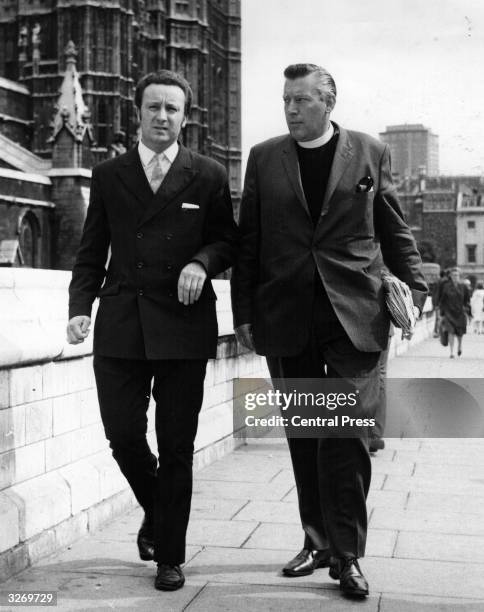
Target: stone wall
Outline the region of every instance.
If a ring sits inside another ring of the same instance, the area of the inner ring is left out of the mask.
[[[76,347],[65,344],[68,272],[19,269],[0,269],[0,581],[92,530],[136,503],[110,452],[100,420],[91,364],[92,340]],[[208,363],[203,409],[200,415],[194,463],[197,469],[220,457],[242,442],[233,438],[232,378],[246,376],[267,376],[264,359],[240,350],[233,335],[228,281],[214,281],[218,297],[219,341],[217,358]],[[149,441],[155,449],[152,404],[149,411]]]

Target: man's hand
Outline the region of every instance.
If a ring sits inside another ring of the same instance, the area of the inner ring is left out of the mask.
[[[76,316],[70,319],[67,326],[67,340],[69,344],[77,344],[82,343],[89,333],[89,329],[91,322],[91,318],[88,316],[82,315],[80,316]]]
[[[252,336],[252,324],[243,324],[234,329],[235,334],[238,341],[244,346],[254,352],[255,348]]]
[[[207,275],[205,268],[200,264],[196,262],[191,262],[182,269],[178,282],[178,300],[185,305],[192,304],[198,300],[201,294]]]

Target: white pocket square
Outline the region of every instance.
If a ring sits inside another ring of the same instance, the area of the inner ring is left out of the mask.
[[[201,207],[197,204],[183,202],[181,207],[183,208],[181,209],[198,209]]]

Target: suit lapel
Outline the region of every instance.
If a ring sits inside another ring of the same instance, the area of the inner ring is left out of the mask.
[[[282,161],[288,177],[291,184],[299,201],[305,209],[310,217],[309,208],[304,193],[301,180],[298,160],[296,144],[292,137],[288,136],[284,143],[282,153]]]
[[[320,219],[328,212],[331,198],[349,162],[353,156],[353,152],[352,147],[348,133],[345,129],[338,127],[339,133],[334,157],[323,202]]]
[[[144,224],[161,211],[166,208],[181,191],[185,189],[198,173],[198,171],[192,168],[192,158],[189,150],[180,144],[179,152],[156,194],[153,194],[150,187],[150,198],[139,220],[139,225]]]
[[[128,191],[138,200],[139,204],[143,207],[153,198],[153,193],[149,184],[142,166],[138,151],[137,145],[126,154],[122,164],[118,168],[117,173],[121,181]],[[133,208],[138,217],[140,213],[140,206],[136,206],[132,199],[128,198],[128,201]]]

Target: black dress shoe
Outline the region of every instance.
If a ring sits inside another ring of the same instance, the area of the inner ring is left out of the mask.
[[[367,581],[362,573],[356,558],[350,559],[338,559],[336,563],[331,565],[329,572],[330,577],[340,581],[340,590],[346,595],[352,597],[365,597],[369,595],[369,586]]]
[[[185,578],[180,566],[159,563],[155,580],[155,588],[159,590],[170,591],[176,590],[182,587],[185,582]]]
[[[145,515],[137,536],[137,542],[140,559],[146,561],[154,560],[154,543],[153,522],[151,518]]]
[[[385,447],[385,443],[383,439],[378,437],[374,437],[376,438],[370,438],[369,445],[369,452],[371,453],[375,453],[379,450],[383,450]]]
[[[306,576],[312,574],[315,569],[330,566],[330,555],[329,550],[314,550],[302,549],[293,559],[286,564],[282,571],[285,576],[292,577]]]

